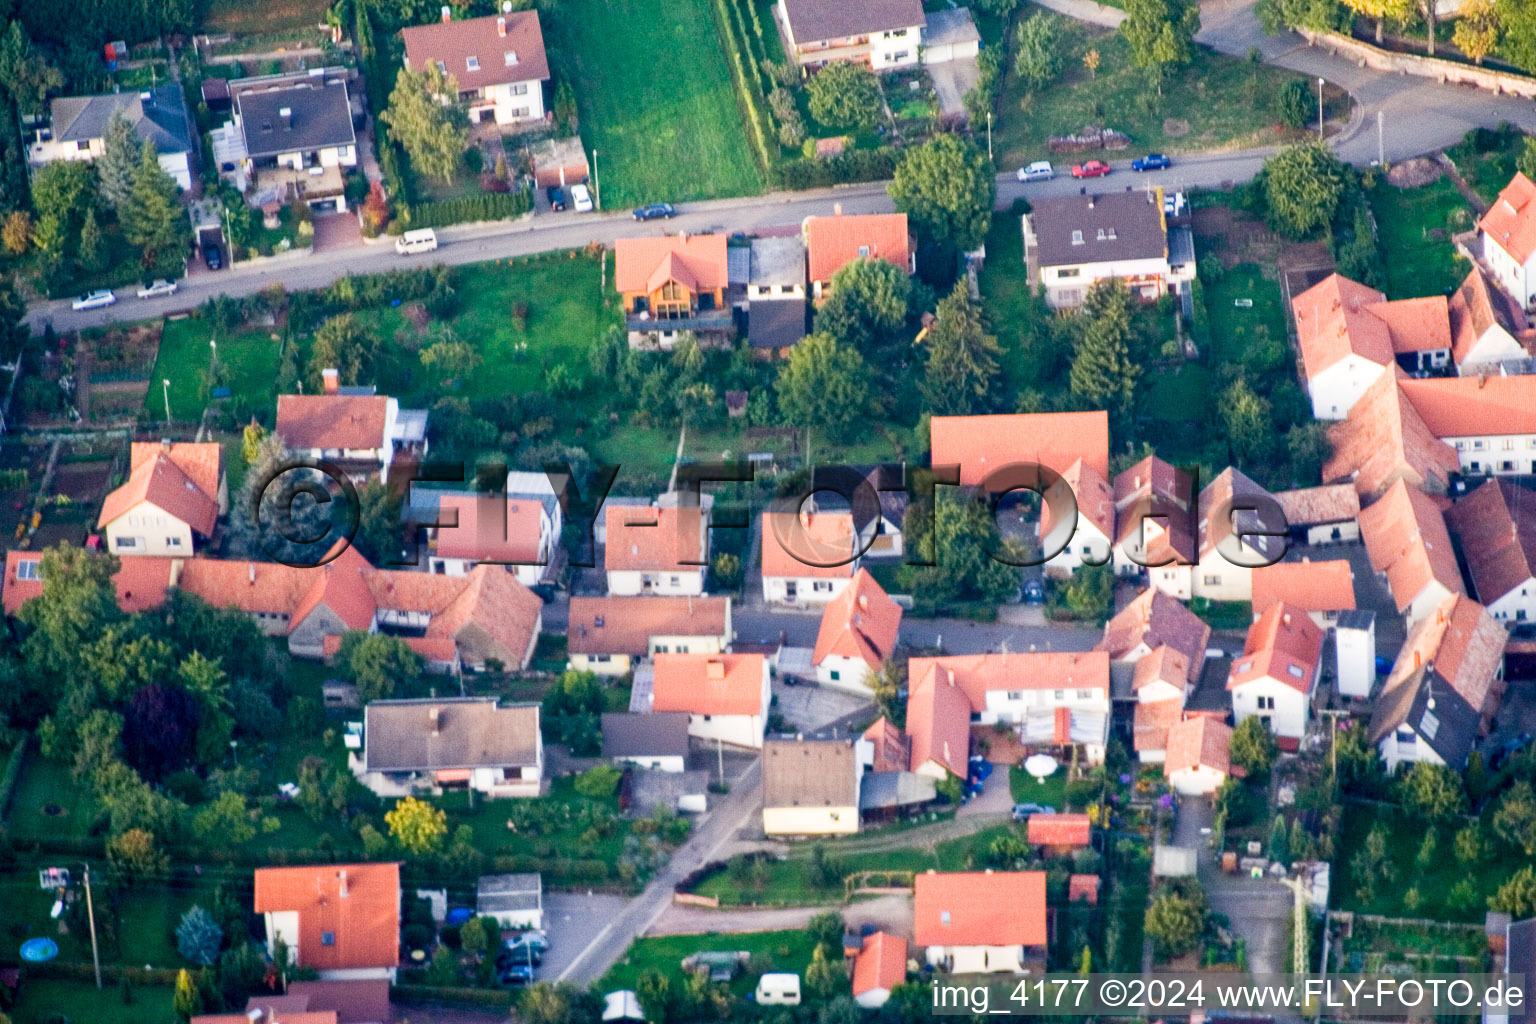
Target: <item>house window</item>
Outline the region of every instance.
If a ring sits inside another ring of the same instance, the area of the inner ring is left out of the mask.
[[[1053,694],[1053,699],[1057,701],[1062,701],[1065,697],[1065,690],[1055,690]]]
[[[1220,575],[1205,575],[1203,578],[1204,585],[1211,586],[1219,585],[1221,583],[1221,579]]]
[[[1485,447],[1485,441],[1481,440],[1474,440],[1472,444],[1474,450],[1483,450]]]
[[[1084,244],[1084,239],[1082,231],[1078,230],[1072,231],[1071,244],[1076,245],[1080,245]]]
[[[471,55],[466,57],[466,70],[470,72],[476,72],[480,70],[480,64],[477,56]]]
[[[1292,664],[1287,666],[1287,670],[1288,674],[1295,678],[1299,679],[1304,677],[1304,673],[1300,666]]]
[[[829,581],[813,581],[813,592],[830,592],[832,589],[832,583]]]
[[[18,580],[39,580],[42,578],[40,572],[40,561],[22,561],[17,563],[17,576]]]
[[[680,583],[680,578],[677,576],[671,576],[670,579],[670,585],[674,587],[678,586]]]
[[[1260,710],[1275,710],[1275,698],[1272,696],[1261,696],[1256,699],[1256,707]]]
[[[1098,228],[1096,235],[1096,240],[1105,240],[1106,236],[1104,228]]]
[[[947,925],[951,923],[951,914],[949,910],[941,911],[941,923]]]
[[[910,51],[903,50],[891,54],[890,59],[894,62],[898,62],[906,60],[909,56]]]
[[[504,65],[510,67],[518,65],[518,56],[515,50],[509,50],[504,52]]]
[[[528,94],[528,87],[527,83],[516,83],[511,86],[510,90],[510,94],[519,96]]]
[[[1426,710],[1424,713],[1420,723],[1420,729],[1427,740],[1433,740],[1437,734],[1439,722],[1436,716],[1430,711]]]
[[[1007,691],[1007,699],[1011,701],[1022,701],[1024,698],[1024,691]]]
[[[867,245],[860,245],[858,248],[858,257],[868,259],[871,254],[871,248]]]
[[[1076,278],[1080,276],[1080,268],[1072,267],[1074,268],[1062,268],[1056,270],[1056,278],[1063,279]]]
[[[657,644],[655,648],[655,653],[669,653],[669,646],[665,644]]]
[[[607,663],[611,661],[611,655],[605,654],[601,654],[593,656],[592,660],[597,663]]]
[[[437,67],[440,73],[446,74],[447,70],[445,62],[438,60],[433,62]]]
[[[829,674],[830,681],[840,681],[840,672],[837,670],[831,670]]]
[[[138,545],[138,538],[132,537],[118,537],[115,542],[119,548],[136,548]]]
[[[335,946],[335,933],[330,931],[324,931],[321,935],[321,942],[322,946]]]
[[[1083,700],[1091,699],[1093,694],[1091,690],[1080,689],[1076,691],[1076,699]]]

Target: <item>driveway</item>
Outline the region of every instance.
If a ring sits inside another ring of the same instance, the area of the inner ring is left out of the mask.
[[[1208,836],[1201,831],[1210,828],[1214,818],[1210,798],[1186,797],[1180,803],[1173,834],[1176,846],[1198,849],[1198,877],[1206,891],[1211,909],[1227,917],[1234,933],[1245,941],[1249,969],[1253,974],[1289,972],[1290,950],[1286,940],[1293,903],[1292,890],[1271,878],[1255,879],[1243,874],[1228,875],[1221,871],[1215,852],[1207,848]]]
[[[847,926],[856,931],[865,923],[911,939],[913,926],[911,897],[907,895],[885,895],[839,908],[824,906],[766,909],[713,909],[675,904],[667,908],[648,931],[646,935],[698,934],[716,932],[755,932],[803,929],[815,915],[834,909],[841,913]]]
[[[965,110],[963,98],[975,85],[980,77],[976,57],[967,57],[925,66],[933,84],[942,115],[964,114]]]
[[[772,688],[777,701],[775,708],[784,718],[791,730],[804,733],[814,732],[872,707],[872,703],[868,698],[819,686],[802,684],[792,686],[784,685],[781,680]]]
[[[313,252],[320,253],[364,246],[357,215],[351,212],[343,212],[314,217]]]
[[[607,922],[615,918],[629,901],[620,895],[573,892],[546,892],[544,896],[544,923],[550,946],[538,971],[539,978],[545,980],[557,978],[597,936]]]

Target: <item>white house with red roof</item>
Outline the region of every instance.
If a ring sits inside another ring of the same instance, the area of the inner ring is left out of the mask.
[[[908,668],[912,693],[933,689],[935,695],[955,689],[965,698],[967,730],[971,720],[983,725],[1005,723],[1017,728],[1022,743],[1049,747],[1081,744],[1086,761],[1098,764],[1104,757],[1110,717],[1109,654],[1103,651],[1083,652],[1032,652],[968,655],[909,659]],[[920,735],[931,752],[935,737],[944,737],[952,724],[937,717],[949,713],[949,702],[926,697],[915,708],[909,699],[907,727],[914,740],[914,771],[919,770],[916,752]],[[954,761],[953,750],[941,760],[952,771],[965,760]]]
[[[1045,871],[935,872],[931,870],[915,877],[913,906],[915,946],[926,948],[926,963],[940,971],[953,974],[1020,973],[1043,965],[1048,937]]]
[[[1324,633],[1303,610],[1281,602],[1272,606],[1248,631],[1243,654],[1232,663],[1226,687],[1231,697],[1234,720],[1239,723],[1252,716],[1261,719],[1283,749],[1296,750],[1310,720],[1310,701],[1320,676]]]
[[[402,29],[405,67],[418,71],[433,63],[457,84],[456,100],[466,105],[471,124],[488,121],[506,125],[538,120],[545,116],[544,86],[551,78],[537,10],[505,11],[497,15],[454,21],[449,8],[444,7],[441,22]]]
[[[1164,776],[1177,793],[1187,796],[1213,794],[1226,780],[1231,773],[1230,742],[1233,730],[1226,723],[1207,715],[1195,715],[1173,725],[1169,730],[1164,768]]]
[[[1481,240],[1481,257],[1501,287],[1508,292],[1526,309],[1536,308],[1536,183],[1518,171],[1478,223]]]
[[[191,556],[195,545],[212,538],[218,518],[228,510],[228,492],[221,465],[221,447],[216,443],[132,443],[129,479],[106,496],[97,524],[106,536],[108,552],[122,556]]]
[[[859,259],[880,260],[894,265],[910,276],[915,270],[915,246],[909,230],[907,215],[903,213],[854,215],[843,215],[840,211],[832,217],[816,216],[806,218],[802,226],[808,261],[808,272],[813,299],[818,303],[830,295],[831,281],[839,269]]]
[[[398,862],[258,868],[254,874],[254,911],[264,917],[269,955],[274,955],[279,941],[286,945],[293,966],[315,970],[321,980],[352,980],[378,978],[394,980],[400,956],[401,893]]]
[[[1136,576],[1144,572],[1163,589],[1176,589],[1183,574],[1179,562],[1192,562],[1196,559],[1195,503],[1194,480],[1190,475],[1156,456],[1148,456],[1113,478],[1115,524],[1114,567],[1117,575]]]
[[[825,606],[812,658],[818,681],[822,685],[864,695],[873,694],[867,680],[870,674],[877,673],[896,647],[903,610],[864,568],[857,571],[851,584]]]
[[[609,505],[605,513],[606,530],[604,560],[609,593],[614,596],[698,596],[704,593],[709,557],[708,510],[702,506],[671,505],[644,507]]]
[[[1135,663],[1132,678],[1132,691],[1136,699],[1133,720],[1133,748],[1142,763],[1155,763],[1165,759],[1170,729],[1182,720],[1187,697],[1193,689],[1188,655],[1164,643]]]
[[[1299,561],[1281,562],[1254,570],[1252,609],[1256,620],[1273,605],[1282,602],[1307,612],[1320,628],[1330,629],[1342,613],[1357,608],[1351,563],[1345,559],[1314,561],[1304,558]]]
[[[1262,487],[1236,468],[1227,468],[1202,489],[1198,497],[1195,541],[1197,552],[1194,564],[1168,564],[1149,573],[1151,585],[1185,601],[1196,597],[1218,602],[1251,601],[1253,569],[1278,559],[1284,552],[1288,532],[1276,506],[1260,505],[1263,499],[1274,500]],[[1271,508],[1271,515],[1265,515],[1264,509]]]
[[[982,487],[988,475],[1003,467],[1036,464],[1063,475],[1080,459],[1101,478],[1109,477],[1109,431],[1107,411],[956,416],[933,416],[930,421],[931,461],[933,467],[959,465],[959,484],[968,487]]]
[[[845,512],[821,512],[803,511],[798,514],[770,511],[763,514],[761,522],[761,575],[764,601],[769,604],[802,607],[824,606],[838,596],[852,582],[859,564],[856,534],[852,514]]]
[[[524,586],[533,586],[543,579],[551,555],[558,541],[553,520],[543,502],[536,499],[503,498],[499,495],[443,494],[438,500],[438,522],[454,524],[435,527],[428,530],[428,571],[462,578],[479,564],[504,566]]]
[[[860,1006],[866,1009],[879,1009],[889,1000],[892,987],[905,982],[907,970],[907,940],[901,937],[884,931],[878,931],[863,938],[859,953],[854,959],[851,975],[851,988],[854,1000]]]
[[[1083,565],[1104,565],[1111,562],[1115,533],[1115,508],[1114,493],[1108,481],[1083,459],[1079,457],[1048,490],[1041,512],[1039,532],[1043,552],[1056,552],[1043,563],[1047,575],[1059,577],[1069,576]],[[1052,502],[1064,502],[1069,495],[1076,503],[1076,520],[1058,519],[1052,515]]]
[[[912,663],[920,659],[913,659],[909,664],[910,689],[906,714],[910,771],[942,782],[952,775],[964,780],[968,774],[972,704],[968,696],[946,672],[933,670],[915,674]]]
[[[396,398],[371,394],[355,394],[341,388],[334,370],[325,370],[325,393],[314,395],[278,395],[274,433],[281,437],[287,449],[295,454],[333,462],[356,483],[376,478],[387,483],[389,470],[397,455],[409,453],[422,458],[429,448],[426,435],[428,416],[426,410],[401,410]]]
[[[1429,495],[1399,479],[1386,494],[1360,513],[1360,528],[1372,569],[1386,580],[1399,612],[1404,615],[1410,626],[1432,612],[1448,597],[1465,592],[1463,581],[1442,510],[1446,500]]]
[[[693,737],[751,749],[762,749],[771,699],[768,661],[762,654],[657,654],[654,659],[654,673],[648,706],[637,708],[632,698],[632,710],[662,712],[686,712],[689,716],[688,734]]]

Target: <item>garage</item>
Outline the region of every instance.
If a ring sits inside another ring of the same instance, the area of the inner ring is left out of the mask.
[[[969,10],[964,7],[931,12],[927,14],[927,23],[923,30],[922,63],[929,65],[947,63],[952,61],[977,58],[980,46],[980,35],[973,22]]]

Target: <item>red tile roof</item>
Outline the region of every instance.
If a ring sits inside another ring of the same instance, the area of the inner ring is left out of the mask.
[[[524,10],[497,15],[408,27],[402,30],[407,65],[418,72],[434,60],[445,64],[446,74],[454,78],[460,94],[485,87],[518,82],[539,82],[551,77],[537,10]],[[470,57],[475,59],[478,70],[470,70]]]
[[[1202,767],[1212,768],[1225,775],[1230,772],[1230,741],[1233,730],[1223,722],[1208,716],[1194,716],[1173,726],[1169,731],[1164,766],[1165,778],[1180,770],[1192,770]]]
[[[1360,510],[1359,495],[1353,486],[1346,484],[1336,484],[1274,493],[1274,498],[1279,504],[1292,528],[1357,520]]]
[[[106,496],[97,525],[102,528],[146,501],[186,524],[205,538],[212,535],[219,511],[218,505],[221,447],[216,443],[179,443],[166,446],[154,443],[134,443],[131,447],[131,467],[129,480]]]
[[[1068,903],[1084,900],[1091,905],[1097,905],[1101,882],[1100,876],[1093,874],[1086,874],[1074,873],[1069,876]]]
[[[1309,380],[1352,354],[1386,368],[1393,363],[1393,349],[1386,323],[1366,312],[1367,308],[1385,302],[1385,294],[1335,273],[1292,299],[1293,314],[1306,375]]]
[[[1255,615],[1261,615],[1273,605],[1282,601],[1308,612],[1328,612],[1356,609],[1356,600],[1350,563],[1344,559],[1314,562],[1305,560],[1279,563],[1254,569],[1252,573],[1252,608]]]
[[[1522,173],[1517,172],[1479,222],[1478,226],[1482,232],[1523,265],[1536,253],[1536,183]]]
[[[651,711],[678,711],[702,715],[767,715],[763,700],[764,656],[759,654],[656,654],[654,660],[654,697]]]
[[[1116,539],[1115,525],[1116,511],[1113,490],[1104,477],[1080,457],[1063,473],[1060,482],[1048,490],[1048,499],[1060,488],[1067,488],[1076,503],[1079,522],[1090,524],[1111,542]],[[1051,512],[1051,503],[1042,501],[1040,533],[1042,537],[1048,537],[1055,525]],[[1055,537],[1052,542],[1060,543]]]
[[[1405,611],[1429,583],[1437,580],[1451,593],[1463,593],[1461,576],[1441,509],[1432,497],[1400,480],[1382,498],[1361,512],[1359,523],[1372,568],[1378,572],[1385,572],[1399,611]]]
[[[505,521],[499,521],[497,506],[503,499],[489,496],[483,498],[460,494],[448,494],[441,497],[439,504],[440,521],[448,521],[447,512],[457,513],[456,526],[437,527],[434,552],[440,557],[500,563],[533,565],[540,562],[542,503],[537,500],[505,499]]]
[[[805,225],[808,255],[809,281],[829,283],[838,269],[859,258],[882,259],[910,273],[911,250],[907,215],[891,214],[816,216],[807,218]]]
[[[1284,603],[1275,603],[1249,629],[1242,657],[1233,662],[1227,683],[1228,690],[1262,679],[1273,679],[1304,693],[1308,693],[1316,676],[1321,657],[1324,633],[1303,610]]]
[[[1113,481],[1114,497],[1117,509],[1123,509],[1134,500],[1157,495],[1187,504],[1191,497],[1189,476],[1169,463],[1155,456],[1148,456],[1116,476]]]
[[[1536,576],[1536,492],[1502,480],[1488,480],[1445,513],[1446,525],[1459,541],[1477,597],[1485,604],[1491,604]]]
[[[764,512],[762,520],[762,575],[771,577],[848,579],[854,575],[855,535],[852,514],[824,512],[796,516],[790,513]],[[809,564],[806,559],[816,563],[829,563],[844,560],[841,564]],[[786,539],[794,550],[785,547]]]
[[[1461,594],[1446,599],[1435,611],[1412,627],[1382,693],[1394,691],[1423,666],[1433,664],[1438,674],[1480,715],[1494,713],[1500,693],[1495,685],[1509,633],[1483,606]]]
[[[1479,266],[1475,265],[1450,299],[1449,312],[1453,341],[1453,358],[1458,365],[1465,362],[1485,333],[1496,327],[1502,329],[1518,342],[1531,337],[1518,302],[1488,280]]]
[[[912,771],[917,771],[932,760],[955,775],[964,778],[968,771],[971,705],[964,690],[931,672],[926,678],[914,676],[906,711],[906,725],[910,743]]]
[[[908,663],[909,680],[914,688],[934,679],[956,686],[965,694],[971,711],[982,711],[986,706],[986,694],[990,691],[1095,689],[1109,692],[1109,655],[1102,651],[1083,652],[1027,652],[945,656],[934,658],[911,658]],[[911,711],[907,720],[911,728]]]
[[[1004,466],[1033,462],[1063,474],[1080,458],[1102,478],[1108,478],[1109,427],[1107,411],[932,417],[930,423],[932,466],[959,464],[961,485],[978,487],[990,472]]]
[[[1164,643],[1136,662],[1133,674],[1132,691],[1137,692],[1157,682],[1163,682],[1182,692],[1186,689],[1191,679],[1189,671],[1189,659],[1188,654]]]
[[[165,557],[144,556],[119,559],[120,567],[113,579],[119,606],[126,612],[137,612],[158,606],[164,601],[166,592],[175,582],[180,559]],[[34,573],[39,571],[43,552],[10,550],[6,552],[6,562],[3,592],[0,597],[6,615],[14,615],[27,600],[44,594],[44,582],[41,578],[19,579],[19,567],[24,564],[32,564]]]
[[[1333,424],[1327,431],[1333,452],[1323,465],[1323,480],[1333,482],[1351,481],[1362,496],[1376,496],[1400,479],[1442,491],[1449,476],[1459,471],[1459,461],[1453,448],[1438,438],[1398,386],[1403,380],[1389,371],[1372,384],[1352,406],[1345,420]]]
[[[577,654],[626,654],[640,657],[648,652],[650,638],[657,636],[715,636],[730,640],[730,598],[724,597],[681,596],[637,596],[633,597],[574,597],[570,598],[567,631],[569,652]]]
[[[379,449],[385,446],[385,431],[389,398],[382,396],[317,395],[279,395],[275,431],[290,449]]]
[[[1206,649],[1212,628],[1175,598],[1156,588],[1148,588],[1106,623],[1104,637],[1097,648],[1107,652],[1112,660],[1121,661],[1144,643],[1150,652],[1165,644],[1174,647],[1188,659],[1190,681],[1197,681],[1204,665]]]
[[[724,235],[681,235],[619,238],[615,244],[615,288],[622,294],[648,293],[661,285],[669,275],[696,293],[724,288],[728,284],[727,239]],[[655,277],[659,272],[664,276],[659,280]]]
[[[907,963],[907,943],[904,938],[882,931],[878,931],[863,938],[862,947],[854,961],[851,983],[851,990],[855,996],[874,990],[888,990],[905,980]]]
[[[254,911],[260,913],[298,911],[299,941],[293,952],[298,965],[324,971],[398,966],[399,960],[400,898],[399,863],[372,863],[257,868],[254,883]],[[330,945],[323,940],[326,935],[333,936]]]
[[[876,672],[896,647],[903,608],[894,602],[866,570],[860,569],[846,588],[825,606],[811,662],[818,665],[829,656],[859,659]]]
[[[1181,698],[1153,701],[1138,701],[1135,706],[1133,726],[1133,748],[1136,752],[1166,750],[1169,730],[1182,719],[1184,702]]]
[[[1046,874],[1040,871],[1012,872],[980,872],[922,873],[915,877],[913,906],[916,945],[921,947],[938,946],[1041,946],[1047,943],[1046,904]]]
[[[609,506],[606,511],[605,570],[610,571],[652,571],[694,573],[703,572],[707,549],[706,522],[701,508],[694,506],[639,507],[627,506]]]
[[[1536,434],[1536,375],[1474,376],[1399,380],[1399,386],[1434,436],[1441,439],[1477,435]]]
[[[1051,846],[1088,846],[1091,839],[1091,823],[1087,814],[1034,814],[1029,817],[1027,825],[1027,841],[1032,844]]]
[[[869,770],[874,772],[907,771],[910,765],[910,748],[907,736],[883,715],[869,726],[862,735],[863,739],[870,741],[873,747],[873,763]]]

